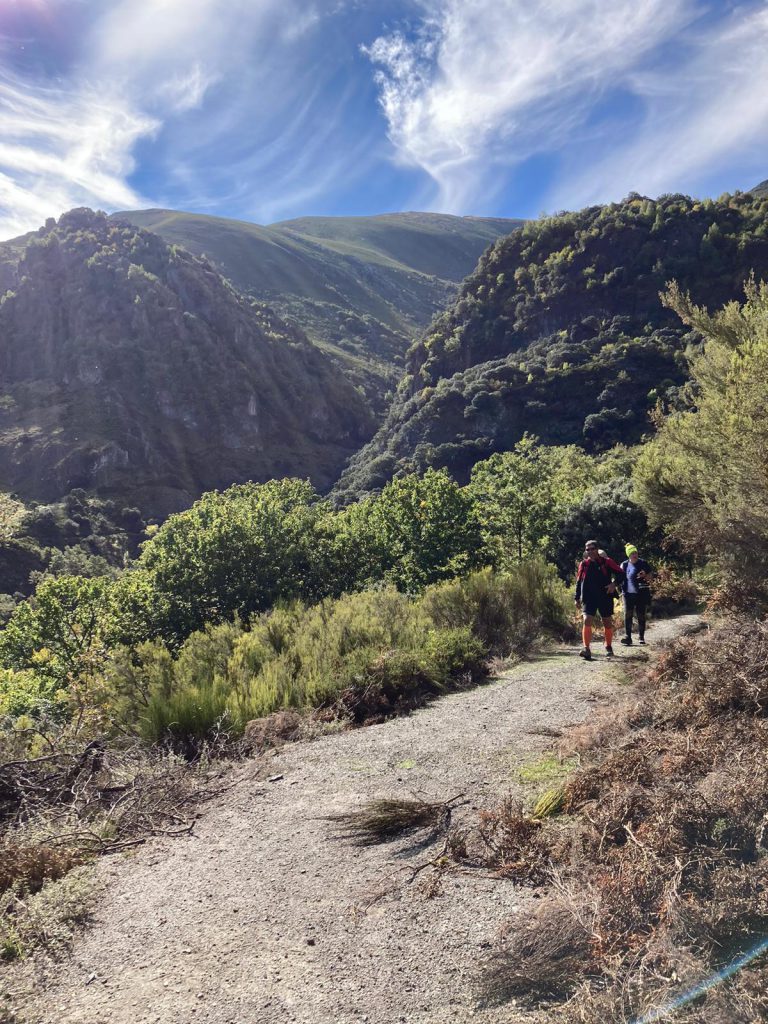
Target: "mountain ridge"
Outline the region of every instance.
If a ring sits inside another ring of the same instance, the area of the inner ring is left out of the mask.
[[[305,217],[264,226],[238,220],[160,209],[118,212],[112,218],[137,225],[206,258],[241,291],[272,306],[281,317],[301,327],[363,392],[380,417],[386,410],[385,394],[396,386],[408,346],[454,296],[462,279],[473,269],[482,253],[496,238],[519,225],[522,221],[489,218],[466,218],[416,212],[359,217]]]
[[[284,323],[269,307],[246,299],[225,282],[208,262],[167,244],[158,236],[88,210],[73,210],[30,237],[15,268],[7,262],[4,276],[14,278],[0,301],[0,372],[4,389],[0,406],[0,487],[32,500],[52,501],[79,487],[106,497],[127,496],[147,512],[162,515],[186,506],[204,491],[246,480],[308,475],[320,489],[331,485],[346,458],[372,430],[374,424],[358,393],[298,328]]]
[[[618,442],[635,443],[651,429],[648,417],[658,400],[671,401],[688,376],[685,352],[689,334],[672,312],[664,308],[658,296],[674,278],[698,301],[714,307],[742,296],[743,283],[751,272],[768,278],[768,197],[740,193],[717,200],[696,200],[679,194],[654,200],[633,193],[622,202],[540,219],[495,242],[463,285],[458,298],[410,348],[407,369],[383,426],[367,446],[352,458],[336,489],[345,499],[375,489],[400,472],[443,466],[463,481],[477,460],[513,447],[525,431],[536,433],[548,444],[578,443],[597,451]]]

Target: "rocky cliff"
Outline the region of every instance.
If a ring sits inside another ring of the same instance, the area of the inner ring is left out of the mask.
[[[110,497],[125,498],[148,513],[163,514],[187,505],[203,491],[244,480],[296,475],[309,478],[322,489],[332,484],[347,457],[371,435],[372,421],[359,394],[297,328],[286,325],[269,308],[240,296],[207,262],[165,242],[156,235],[87,210],[73,210],[5,252],[0,303],[0,487],[37,500],[54,500],[77,486]]]

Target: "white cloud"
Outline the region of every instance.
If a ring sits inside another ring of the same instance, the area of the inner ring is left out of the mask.
[[[133,168],[132,149],[137,139],[155,132],[158,122],[135,110],[118,96],[84,87],[75,93],[51,86],[34,86],[6,74],[0,77],[0,237],[9,237],[39,225],[46,217],[77,205],[129,206],[138,203],[139,197],[124,181]]]
[[[209,88],[221,79],[221,75],[216,73],[206,73],[197,62],[187,73],[180,72],[164,81],[159,88],[157,93],[163,102],[171,111],[179,113],[196,109],[200,107]]]
[[[508,182],[509,168],[535,154],[578,151],[584,169],[584,140],[595,141],[578,187],[569,192],[569,180],[553,193],[564,206],[588,198],[605,198],[606,189],[664,186],[695,160],[725,153],[731,145],[758,138],[765,125],[762,111],[768,101],[765,5],[751,14],[743,6],[698,34],[691,28],[707,10],[702,0],[593,0],[422,0],[422,26],[415,35],[396,32],[378,38],[365,52],[376,66],[381,102],[398,161],[425,170],[436,183],[435,207],[462,212]],[[624,90],[648,107],[647,123],[638,142],[614,125],[602,136],[590,117],[612,90]],[[689,152],[664,153],[676,136],[690,145]],[[664,55],[662,69],[651,71],[663,45],[672,43],[677,47]],[[601,163],[601,148],[611,148],[612,158]]]
[[[299,85],[311,93],[312,87],[290,65],[285,48],[299,45],[321,16],[316,6],[299,0],[229,0],[224,7],[219,0],[81,0],[92,8],[91,29],[82,36],[78,58],[70,72],[54,83],[5,75],[0,81],[0,239],[37,226],[46,217],[83,203],[110,209],[144,206],[156,197],[142,197],[126,183],[134,168],[134,150],[139,139],[155,136],[163,144],[168,174],[189,182],[190,192],[203,191],[211,159],[231,174],[229,151],[234,150],[233,164],[250,160],[247,150],[251,133],[256,146],[259,124],[278,117],[281,131],[288,132],[302,106]],[[206,119],[205,107],[214,88],[226,83],[214,114]],[[189,120],[201,113],[198,125]]]
[[[750,11],[738,9],[730,19],[696,38],[690,54],[679,61],[674,74],[647,73],[635,75],[631,84],[636,94],[644,99],[647,108],[642,126],[620,147],[595,164],[588,173],[576,174],[553,195],[553,206],[567,197],[568,206],[619,198],[632,189],[650,195],[671,191],[696,191],[696,184],[737,158],[748,175],[752,166],[754,177],[741,183],[745,188],[768,175],[768,7],[761,6]]]

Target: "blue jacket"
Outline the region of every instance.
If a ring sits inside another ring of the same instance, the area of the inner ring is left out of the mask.
[[[634,564],[628,559],[622,563],[621,568],[624,575],[621,587],[623,594],[642,594],[650,596],[650,583],[646,580],[637,579],[637,574],[642,571],[650,575],[652,571],[651,567],[648,562],[643,559],[639,558]]]

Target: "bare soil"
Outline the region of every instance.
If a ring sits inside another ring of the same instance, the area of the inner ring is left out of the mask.
[[[590,665],[578,658],[576,648],[560,648],[517,667],[485,686],[448,696],[405,718],[286,746],[275,756],[263,757],[233,769],[231,790],[207,805],[189,837],[152,842],[131,855],[101,862],[96,871],[108,883],[93,926],[77,940],[71,959],[54,972],[31,962],[22,970],[35,989],[22,1000],[22,1018],[37,1024],[352,1024],[433,1024],[519,1020],[515,1007],[487,1008],[477,1005],[477,978],[503,924],[518,914],[523,920],[539,894],[478,871],[444,874],[436,893],[429,892],[430,870],[409,881],[413,869],[439,851],[439,846],[415,848],[412,840],[361,849],[339,840],[326,816],[359,807],[371,798],[414,795],[435,801],[466,794],[455,816],[460,822],[514,790],[533,797],[546,786],[520,782],[519,770],[553,749],[553,734],[588,720],[598,707],[620,702],[630,686],[621,668],[652,655],[662,642],[698,625],[697,615],[653,623],[648,648],[620,648],[613,664],[599,654]]]

